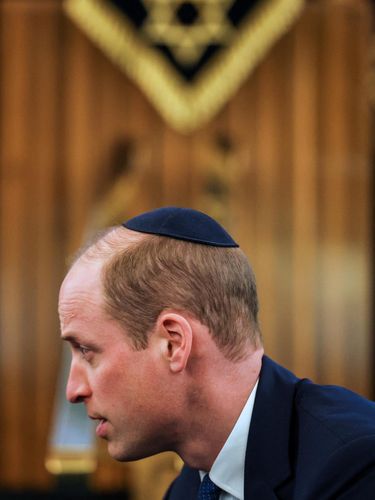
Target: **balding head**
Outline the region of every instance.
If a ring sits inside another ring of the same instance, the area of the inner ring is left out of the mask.
[[[166,309],[172,309],[190,314],[208,328],[213,339],[229,359],[240,359],[250,348],[260,345],[260,334],[257,321],[258,303],[254,276],[246,257],[239,248],[220,248],[184,241],[162,236],[139,233],[120,226],[109,230],[96,239],[80,254],[73,267],[88,262],[96,262],[99,267],[100,289],[103,295],[103,306],[108,314],[122,324],[136,349],[143,349],[147,347],[149,334],[161,312]]]

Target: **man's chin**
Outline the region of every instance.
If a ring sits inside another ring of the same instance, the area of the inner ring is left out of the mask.
[[[112,442],[108,442],[108,452],[111,457],[115,460],[121,462],[125,462],[134,461],[146,458],[152,455],[158,452],[152,452],[149,450],[142,450],[129,447],[121,446],[117,443]]]
[[[126,454],[123,449],[119,449],[119,446],[112,442],[108,442],[107,445],[108,452],[111,457],[115,460],[122,462],[127,461],[127,457]]]

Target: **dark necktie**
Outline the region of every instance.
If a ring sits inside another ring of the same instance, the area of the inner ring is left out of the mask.
[[[210,479],[208,474],[206,474],[202,482],[201,483],[198,493],[197,500],[219,500],[220,492],[221,491],[219,487],[214,483]]]

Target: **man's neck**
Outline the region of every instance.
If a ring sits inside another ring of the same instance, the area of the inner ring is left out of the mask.
[[[206,371],[200,375],[200,379],[191,391],[188,404],[189,412],[185,416],[184,435],[176,451],[188,466],[205,471],[209,471],[238,419],[258,379],[261,367],[261,361],[263,354],[263,349],[257,349],[243,360],[228,365],[224,362],[217,366],[214,375]]]

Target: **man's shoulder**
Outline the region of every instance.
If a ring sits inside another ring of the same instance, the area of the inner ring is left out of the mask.
[[[295,452],[296,491],[301,498],[341,498],[340,494],[349,499],[366,499],[370,490],[374,492],[375,482],[375,403],[347,389],[337,386],[318,385],[306,380],[301,380],[297,385],[295,404],[295,417],[294,424],[297,431],[294,435],[296,445]],[[358,488],[352,495],[351,488]]]
[[[262,455],[262,474],[271,482],[278,467],[284,470],[284,484],[292,485],[294,493],[289,497],[313,500],[340,498],[360,500],[369,498],[369,492],[375,492],[375,403],[370,401],[351,391],[342,387],[315,384],[307,379],[299,379],[286,369],[266,357],[259,386],[258,410],[255,404],[254,413],[257,417],[252,423],[248,447],[251,451],[248,462],[249,471],[254,469],[253,462]],[[287,480],[287,469],[285,463],[289,464],[289,484]],[[266,425],[267,432],[263,432]]]
[[[261,422],[265,418],[263,404],[265,399],[277,404],[278,409],[288,405],[291,409],[290,417],[300,424],[305,423],[310,426],[310,430],[324,428],[333,435],[337,435],[343,441],[375,432],[375,403],[356,393],[343,387],[334,385],[321,385],[314,383],[308,379],[301,379],[285,368],[264,355],[260,383],[259,397],[258,401],[263,411]]]
[[[315,426],[321,429],[324,428],[326,432],[343,443],[359,438],[363,436],[375,434],[375,403],[343,387],[332,385],[321,385],[315,384],[307,380],[302,380],[297,383],[295,402],[297,412],[299,416],[299,422],[306,421],[311,428]]]

